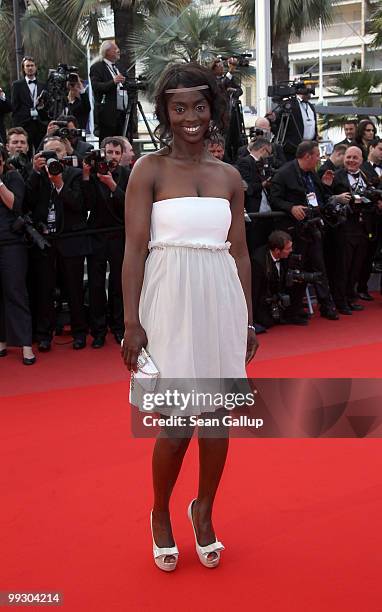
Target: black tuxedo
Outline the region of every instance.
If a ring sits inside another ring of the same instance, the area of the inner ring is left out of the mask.
[[[4,123],[4,116],[12,111],[12,107],[10,103],[6,97],[5,100],[0,100],[0,141],[4,143],[6,143],[6,133]]]
[[[88,92],[86,91],[80,95],[79,99],[77,96],[73,102],[68,101],[67,108],[67,114],[70,115],[75,116],[78,122],[79,129],[85,130],[88,122],[89,115],[91,108]]]
[[[352,214],[348,213],[347,220],[335,229],[335,268],[333,292],[334,298],[339,308],[345,307],[356,299],[355,287],[355,283],[359,281],[362,269],[365,264],[368,247],[368,227],[372,226],[374,219],[374,214],[365,216],[355,204]],[[346,192],[352,193],[352,188],[349,181],[346,169],[341,169],[336,172],[331,189],[334,195]],[[367,182],[367,176],[361,171],[362,178]]]
[[[270,307],[265,300],[270,297],[281,292],[285,292],[285,282],[288,265],[288,259],[280,259],[280,276],[267,244],[263,245],[255,250],[251,259],[252,267],[252,287],[253,317],[255,322],[268,327],[272,326],[275,322],[271,315]]]
[[[123,296],[122,291],[122,268],[125,244],[124,219],[125,194],[130,172],[126,167],[118,166],[112,173],[113,178],[117,185],[117,189],[113,192],[92,175],[89,181],[83,181],[83,189],[86,206],[90,211],[88,226],[94,228],[119,227],[120,229],[113,232],[94,234],[92,238],[92,254],[87,257],[89,285],[90,326],[93,337],[105,337],[108,325],[114,334],[124,334]],[[108,282],[108,297],[105,292],[107,263],[109,263],[110,271]]]
[[[322,276],[320,283],[315,284],[316,294],[323,310],[329,309],[333,307],[325,266],[322,241],[320,235],[309,231],[306,237],[301,235],[301,223],[296,220],[291,213],[292,207],[298,205],[307,206],[306,194],[311,191],[306,181],[305,175],[300,168],[298,161],[294,160],[285,164],[274,176],[271,183],[270,198],[272,209],[287,213],[287,217],[275,218],[276,228],[286,231],[292,235],[294,253],[302,255],[302,268],[312,272],[320,272]],[[316,172],[312,172],[308,175],[313,184],[314,190],[320,208],[325,206],[330,194],[320,180]],[[300,290],[301,303],[305,292],[304,284],[300,288],[296,288],[296,292]]]
[[[45,134],[48,117],[47,112],[43,109],[38,112],[38,117],[32,118],[30,113],[34,106],[29,87],[25,78],[20,79],[20,80],[13,82],[11,92],[12,116],[12,126],[22,126],[28,133],[29,146],[37,151],[40,143]],[[37,80],[37,97],[41,94],[42,90],[45,89],[45,84]]]
[[[32,249],[31,263],[36,293],[35,297],[37,326],[36,335],[38,340],[50,340],[55,324],[54,302],[53,298],[56,285],[56,269],[60,269],[67,292],[71,315],[71,325],[73,337],[84,337],[87,331],[87,324],[83,302],[84,255],[90,252],[91,247],[89,237],[83,236],[76,236],[68,238],[58,238],[52,241],[52,247],[45,252],[36,249]],[[56,214],[56,235],[71,232],[80,231],[86,229],[86,212],[83,200],[81,179],[82,175],[80,170],[68,167],[64,169],[63,175],[64,185],[60,193],[56,191],[44,170],[40,174],[33,172],[27,182],[30,204],[34,221],[47,224],[49,206],[54,202]]]
[[[304,127],[304,123],[299,100],[297,98],[293,98],[290,102],[291,110],[289,117],[288,126],[285,135],[285,139],[283,145],[284,152],[287,160],[291,160],[295,157],[297,146],[303,141]],[[309,107],[312,109],[314,115],[315,131],[313,140],[317,140],[317,117],[314,105],[308,102]],[[282,109],[278,114],[276,120],[276,134],[280,125],[282,114]]]
[[[106,136],[113,136],[122,135],[125,113],[117,109],[117,88],[107,64],[103,61],[98,61],[93,64],[90,69],[90,76],[94,97],[94,115],[95,133],[99,135],[100,143]]]

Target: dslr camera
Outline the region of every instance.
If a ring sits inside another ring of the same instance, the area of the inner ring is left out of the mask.
[[[53,151],[43,151],[38,154],[46,160],[46,167],[50,175],[56,176],[63,173],[64,167],[79,167],[79,161],[77,156],[66,156],[61,159],[58,158],[57,154]]]
[[[275,323],[279,323],[282,318],[282,314],[285,309],[290,306],[291,300],[289,294],[279,292],[265,299],[266,304],[269,306],[271,316]]]
[[[12,224],[11,229],[14,233],[20,234],[24,234],[24,239],[32,245],[36,245],[39,249],[43,250],[50,247],[51,245],[44,237],[42,234],[46,230],[46,226],[42,223],[38,225],[39,231],[35,228],[31,219],[27,214],[23,216],[18,216]]]
[[[277,171],[277,169],[273,167],[274,159],[273,155],[268,156],[268,157],[260,159],[255,162],[258,169],[260,173],[264,180],[271,180]]]
[[[84,136],[81,129],[72,128],[70,129],[66,126],[69,124],[65,121],[55,121],[54,124],[57,125],[57,129],[50,135],[57,136],[61,138],[71,139]]]
[[[95,174],[100,173],[98,174],[106,175],[110,172],[115,168],[115,163],[111,160],[106,160],[105,149],[95,149],[86,154],[83,161],[85,163],[91,167],[91,172]]]
[[[308,272],[302,269],[302,255],[298,254],[291,254],[288,259],[288,268],[285,283],[287,287],[291,287],[295,283],[319,283],[322,279],[322,272]]]

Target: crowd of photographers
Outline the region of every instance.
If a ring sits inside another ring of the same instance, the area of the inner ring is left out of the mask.
[[[124,332],[121,275],[124,246],[124,200],[133,154],[131,143],[121,133],[126,101],[124,79],[115,64],[120,50],[109,41],[101,47],[100,61],[92,65],[91,76],[94,88],[100,148],[95,150],[82,136],[91,105],[79,76],[64,69],[65,79],[57,70],[51,80],[54,109],[47,103],[44,86],[36,79],[37,67],[32,57],[23,58],[24,78],[13,84],[10,103],[0,89],[0,113],[12,112],[13,126],[5,133],[0,120],[0,134],[5,141],[0,151],[0,358],[7,355],[7,344],[22,347],[22,362],[30,366],[37,361],[31,346],[35,340],[40,352],[50,351],[53,337],[63,327],[65,318],[60,311],[63,303],[68,305],[74,350],[85,349],[89,330],[93,348],[102,348],[109,329],[119,345]],[[247,143],[243,138],[244,131],[239,99],[242,91],[234,75],[238,62],[230,57],[226,75],[220,58],[211,67],[227,100],[227,132],[215,135],[205,144],[212,155],[235,165],[241,174],[245,190],[245,213],[247,242],[252,264],[254,322],[259,333],[277,324],[307,325],[310,317],[306,310],[307,287],[314,287],[321,316],[333,321],[364,309],[358,300],[371,301],[368,284],[372,271],[382,271],[382,144],[370,119],[346,121],[344,140],[336,144],[322,164],[317,139],[317,120],[309,89],[303,84],[265,117],[258,117]],[[86,292],[84,286],[85,260],[87,271]],[[108,291],[104,288],[109,265]],[[67,93],[62,96],[62,82]]]

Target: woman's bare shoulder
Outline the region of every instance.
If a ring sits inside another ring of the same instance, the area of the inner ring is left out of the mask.
[[[132,170],[132,174],[136,176],[139,175],[152,173],[159,165],[163,163],[163,158],[166,156],[160,151],[151,152],[146,154],[141,157],[135,162]]]

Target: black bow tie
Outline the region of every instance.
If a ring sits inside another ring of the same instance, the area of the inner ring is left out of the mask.
[[[349,172],[347,173],[355,179],[358,179],[360,176],[360,172],[354,173]]]
[[[375,168],[381,168],[381,165],[377,163],[372,163],[372,166]]]
[[[35,80],[29,80],[28,83],[28,85],[33,84],[37,84],[37,81]]]

